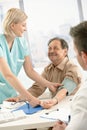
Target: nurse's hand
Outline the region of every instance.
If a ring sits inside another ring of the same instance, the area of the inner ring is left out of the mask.
[[[19,97],[10,97],[12,98],[8,98],[4,101],[14,102],[18,102],[20,100]]]
[[[52,92],[56,92],[57,88],[61,86],[63,86],[63,84],[57,83],[49,82],[47,86]]]
[[[27,98],[27,100],[32,107],[34,107],[38,105],[40,105],[40,100],[37,98],[33,96],[29,97],[29,101]],[[26,101],[26,100],[21,98],[21,99],[18,97],[14,97],[6,99],[6,101],[13,102],[19,102]]]
[[[30,99],[29,97],[29,102],[27,98],[27,100],[32,107],[34,107],[40,105],[40,100],[37,98],[33,96],[32,95]]]

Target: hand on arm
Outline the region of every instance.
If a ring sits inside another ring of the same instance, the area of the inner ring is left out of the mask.
[[[44,101],[40,101],[42,102],[40,103],[42,107],[46,109],[50,108],[55,105],[59,102],[65,97],[66,97],[67,90],[65,89],[61,89],[56,95],[56,96],[49,100]]]
[[[57,88],[63,85],[59,83],[55,83],[47,81],[48,83],[47,87],[51,90],[51,91],[56,92]]]
[[[41,101],[40,104],[43,108],[48,109],[57,104],[58,103],[56,98],[52,98],[54,99],[50,99],[45,101]]]

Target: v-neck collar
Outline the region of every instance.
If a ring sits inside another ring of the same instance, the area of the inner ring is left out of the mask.
[[[15,42],[15,38],[11,49],[10,51],[10,49],[7,42],[5,35],[3,35],[3,38],[5,42],[4,42],[7,47],[8,50],[10,54],[12,53],[14,46]]]

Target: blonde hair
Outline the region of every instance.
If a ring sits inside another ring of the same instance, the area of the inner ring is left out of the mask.
[[[6,15],[3,21],[3,24],[4,34],[8,35],[12,35],[13,33],[10,26],[12,24],[10,23],[15,23],[16,24],[23,21],[27,19],[27,14],[26,16],[25,12],[20,9],[16,8],[12,8],[8,10]]]

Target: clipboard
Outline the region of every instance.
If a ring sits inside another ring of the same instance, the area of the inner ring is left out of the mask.
[[[67,125],[70,119],[70,109],[66,109],[60,108],[61,109],[56,109],[52,111],[45,112],[45,113],[39,116],[42,118],[58,121],[59,120],[66,123]]]

